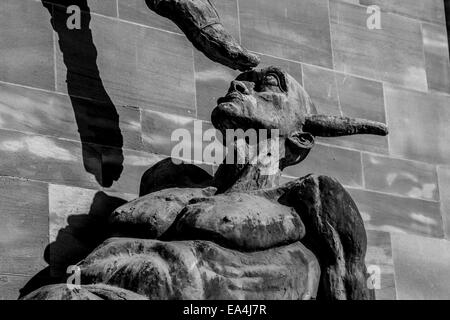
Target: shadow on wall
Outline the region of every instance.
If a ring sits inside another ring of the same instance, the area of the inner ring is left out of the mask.
[[[119,115],[103,84],[97,64],[97,50],[94,44],[92,33],[89,27],[91,18],[87,0],[76,1],[82,11],[81,18],[81,29],[67,29],[67,19],[71,15],[67,13],[67,8],[74,3],[70,0],[49,0],[53,4],[42,1],[43,6],[50,12],[52,26],[59,38],[59,47],[63,55],[63,59],[67,69],[67,90],[70,97],[75,116],[82,145],[83,162],[86,171],[94,175],[98,183],[104,187],[109,187],[120,178],[123,168],[123,137],[119,125]]]
[[[64,283],[68,275],[66,272],[68,266],[77,264],[83,259],[105,240],[110,237],[112,232],[108,226],[107,219],[116,208],[128,202],[120,198],[109,196],[103,192],[96,192],[88,214],[69,216],[67,220],[68,225],[64,228],[60,229],[55,241],[49,244],[46,248],[44,254],[44,259],[50,265],[34,276],[20,291],[20,298],[43,286],[58,283]]]
[[[120,178],[123,168],[123,138],[119,125],[119,116],[116,109],[103,84],[97,64],[97,50],[93,41],[92,33],[89,27],[91,18],[87,0],[81,0],[76,3],[82,11],[81,29],[68,30],[67,25],[67,7],[73,4],[73,0],[48,0],[53,3],[42,1],[43,6],[50,12],[52,26],[59,38],[59,47],[63,55],[63,59],[67,69],[67,91],[70,97],[75,116],[82,145],[83,161],[85,170],[94,175],[98,183],[104,187],[109,187]],[[68,226],[59,231],[55,241],[46,246],[44,257],[49,266],[34,276],[19,292],[21,297],[45,285],[64,282],[67,276],[66,271],[67,267],[77,263],[84,258],[97,246],[110,236],[106,218],[117,208],[127,202],[122,199],[108,196],[103,192],[97,192],[94,198],[88,214],[70,216],[67,220]]]

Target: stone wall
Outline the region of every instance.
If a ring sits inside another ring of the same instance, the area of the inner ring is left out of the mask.
[[[83,223],[137,196],[141,174],[149,167],[171,153],[171,131],[182,127],[192,131],[195,119],[203,120],[203,129],[210,127],[210,112],[237,73],[211,62],[193,48],[176,26],[148,10],[143,0],[116,0],[52,1],[63,6],[32,0],[1,0],[0,8],[0,299],[14,299],[31,278],[68,252],[67,246],[81,256],[83,244],[73,234]],[[389,137],[356,137],[321,140],[303,164],[285,170],[286,181],[312,172],[333,176],[346,186],[357,203],[366,223],[369,241],[367,264],[381,267],[381,289],[377,291],[377,299],[450,298],[450,143],[450,68],[443,0],[214,0],[225,25],[244,46],[262,56],[262,65],[276,65],[284,68],[307,88],[320,112],[387,122],[390,128]],[[64,6],[74,3],[91,12],[82,14],[82,30],[69,30],[62,24],[68,16]],[[366,25],[368,4],[381,7],[381,30],[369,30]],[[207,164],[204,168],[213,173],[214,166]],[[100,230],[88,230],[93,238]],[[53,30],[50,20],[52,14],[55,22]]]

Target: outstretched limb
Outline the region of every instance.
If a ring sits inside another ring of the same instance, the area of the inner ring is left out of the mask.
[[[324,300],[374,300],[374,291],[368,288],[367,283],[368,275],[365,263],[365,257],[367,245],[367,238],[363,222],[356,205],[344,187],[335,179],[325,176],[310,175],[280,187],[278,193],[284,193],[278,200],[284,204],[295,208],[306,228],[306,236],[300,241],[318,257],[321,270],[321,276],[317,299]],[[271,194],[277,194],[275,190]]]
[[[146,0],[147,6],[156,13],[171,20],[178,26],[197,49],[203,53],[210,59],[233,69],[237,69],[241,71],[246,71],[255,67],[259,64],[260,60],[256,55],[249,52],[238,43],[226,30],[221,23],[219,15],[210,0]]]

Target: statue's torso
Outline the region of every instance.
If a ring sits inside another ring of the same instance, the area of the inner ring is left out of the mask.
[[[183,239],[212,240],[226,247],[238,249],[242,251],[251,251],[267,249],[279,245],[292,243],[301,239],[305,232],[303,224],[295,210],[259,195],[237,192],[214,195],[214,188],[201,189],[193,188],[180,189],[172,188],[150,194],[121,208],[113,214],[111,221],[114,224],[128,224],[135,227],[145,233],[147,238],[164,238],[168,236]]]

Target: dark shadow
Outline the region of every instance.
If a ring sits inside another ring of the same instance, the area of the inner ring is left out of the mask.
[[[51,16],[51,24],[59,39],[58,45],[63,55],[63,61],[67,69],[66,81],[67,85],[67,91],[71,101],[82,145],[83,162],[86,171],[94,175],[99,184],[104,187],[109,187],[120,178],[123,168],[123,138],[119,125],[119,115],[102,82],[97,64],[97,51],[93,41],[92,33],[89,27],[91,18],[87,0],[51,0],[52,4],[42,0],[43,6],[48,10]],[[44,259],[50,265],[34,276],[20,291],[20,298],[45,285],[64,282],[67,276],[66,271],[68,266],[76,264],[90,253],[96,247],[109,237],[111,233],[108,227],[107,218],[118,207],[127,202],[122,199],[108,196],[103,192],[98,192],[95,196],[88,215],[71,215],[67,220],[68,226],[59,231],[56,240],[47,246],[44,253]],[[68,30],[67,19],[72,15],[67,13],[67,8],[75,3],[82,10],[81,19],[81,29]]]
[[[450,0],[444,0],[445,12],[446,19],[447,33],[448,42],[449,54],[450,56]]]
[[[127,202],[123,199],[109,196],[103,192],[97,192],[90,207],[89,213],[82,215],[73,215],[68,217],[67,222],[67,226],[59,230],[56,240],[47,246],[44,253],[44,259],[50,265],[34,276],[20,291],[20,298],[43,286],[58,283],[64,283],[67,276],[66,271],[68,266],[77,264],[94,250],[97,246],[110,237],[111,233],[108,223],[108,218],[113,211],[120,206]]]
[[[42,1],[43,6],[51,13],[51,24],[57,35],[59,48],[63,55],[63,60],[67,70],[66,80],[68,93],[70,97],[75,116],[82,145],[83,161],[86,171],[94,175],[99,184],[105,187],[109,187],[120,178],[123,168],[123,139],[119,124],[119,115],[102,82],[97,64],[97,51],[93,41],[92,33],[89,27],[91,19],[90,10],[87,4],[87,0],[52,0],[52,4]],[[67,8],[75,3],[82,10],[81,19],[81,28],[70,30],[67,26],[68,18],[73,15],[67,12]]]

